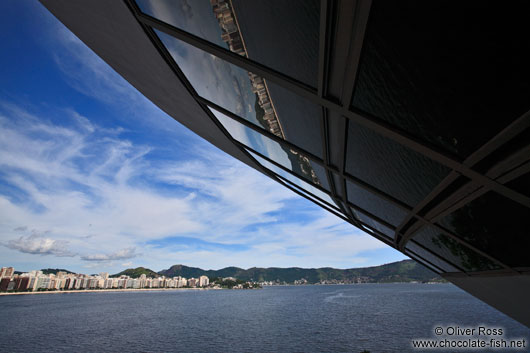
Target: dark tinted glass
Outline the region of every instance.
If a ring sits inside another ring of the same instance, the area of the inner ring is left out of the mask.
[[[409,251],[405,251],[405,254],[415,261],[419,263],[434,272],[438,273],[440,272],[439,270],[423,260],[418,256],[414,254]]]
[[[276,174],[290,181],[294,184],[305,190],[310,194],[314,195],[327,202],[331,205],[335,205],[333,201],[329,195],[308,183],[296,177],[271,163],[257,155],[251,151],[248,152],[264,167],[270,170]]]
[[[352,103],[354,107],[385,120],[414,135],[461,157],[466,157],[514,120],[530,109],[530,42],[528,38],[528,14],[530,10],[530,2],[522,0],[499,3],[491,1],[400,0],[396,1],[373,0],[363,47],[357,83]]]
[[[257,132],[216,110],[211,110],[218,120],[234,139],[249,147],[299,175],[301,177],[312,183],[319,185],[329,190],[329,184],[323,167],[313,162],[306,157]]]
[[[413,206],[425,198],[428,193],[449,173],[449,169],[428,158],[374,132],[350,121],[349,125],[346,161],[346,172],[354,176],[409,205]]]
[[[358,219],[370,226],[381,233],[385,235],[391,239],[394,239],[394,236],[395,232],[391,229],[374,220],[361,212],[353,210],[352,212],[353,212]]]
[[[405,247],[405,251],[409,250],[427,260],[446,272],[461,272],[456,268],[438,257],[433,255],[421,247],[412,240],[407,243]]]
[[[347,192],[348,200],[353,204],[360,207],[369,212],[395,226],[398,226],[407,214],[407,212],[402,209],[383,199],[370,192],[351,182],[347,181]]]
[[[506,186],[507,186],[518,192],[530,197],[530,173],[528,173],[521,176],[506,184]]]
[[[286,179],[294,184],[290,184],[283,180],[282,181],[301,192],[308,198],[320,206],[324,208],[326,207],[331,209],[336,212],[341,214],[346,217],[342,212],[339,207],[335,204],[329,196],[325,194],[319,194],[320,199],[314,194],[310,194],[309,192],[298,185],[294,183],[292,175],[290,180]],[[306,187],[311,185],[306,183]],[[322,202],[326,200],[328,202]],[[312,188],[313,191],[316,190]]]
[[[530,267],[530,209],[519,204],[494,192],[488,192],[442,219],[439,223],[475,247],[506,264],[515,267]]]
[[[464,246],[453,239],[445,235],[440,231],[433,227],[427,226],[414,235],[413,238],[417,243],[430,250],[449,262],[458,266],[466,271],[479,271],[497,269],[500,267],[481,255]]]
[[[317,83],[319,40],[319,24],[320,0],[260,0],[256,1],[236,0],[229,1],[221,0],[138,0],[137,2],[143,12],[174,26],[274,69],[314,87]]]
[[[405,250],[404,253],[412,259],[417,262],[421,264],[429,269],[434,272],[439,273],[440,273],[440,270],[437,268],[433,267],[433,266],[422,259],[416,254],[412,253],[411,251]]]
[[[320,157],[322,153],[322,144],[320,136],[320,130],[321,108],[288,91],[266,82],[260,77],[253,74],[166,34],[156,31],[159,37],[199,95],[254,124],[275,134]]]

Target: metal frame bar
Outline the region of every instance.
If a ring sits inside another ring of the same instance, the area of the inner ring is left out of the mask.
[[[284,177],[280,175],[279,175],[273,171],[270,172],[274,173],[278,178],[280,178],[284,180],[288,183],[301,190],[301,191],[306,193],[310,195],[310,197],[314,198],[325,206],[331,209],[335,209],[335,212],[339,211],[340,212],[341,211],[339,207],[328,202],[306,190],[302,187],[298,185]],[[250,152],[254,153],[251,149]]]
[[[372,0],[357,0],[355,3],[355,12],[351,30],[352,36],[348,53],[348,62],[350,63],[346,69],[346,73],[343,80],[341,102],[343,108],[349,109],[353,97],[357,75],[359,70],[361,54],[367,25],[372,2]]]
[[[341,212],[341,210],[336,206],[334,206],[322,199],[317,196],[312,194],[296,184],[284,177],[275,173],[274,171],[271,171],[276,177],[283,180],[284,182],[289,184],[294,188],[298,189],[303,193],[307,194],[309,199],[313,198],[321,204],[320,206],[333,213]],[[340,217],[345,218],[345,215]]]
[[[328,0],[320,0],[320,16],[319,39],[318,81],[317,93],[319,97],[325,97],[327,89],[326,90],[326,85],[328,73],[328,50],[327,50],[329,42],[329,18],[328,20],[329,13],[328,9],[330,5]]]
[[[492,189],[475,184],[475,190],[471,192],[466,192],[469,194],[442,211],[434,212],[436,216],[430,217],[429,221],[422,220],[423,226],[408,234],[404,235],[398,247],[403,248],[409,240],[413,238],[425,226],[430,224],[448,236],[467,248],[487,258],[498,265],[509,271],[520,273],[496,258],[480,250],[468,242],[441,226],[435,223],[440,219],[457,210],[488,192]],[[507,163],[506,159],[499,162],[490,168],[487,174],[492,177],[502,175],[496,179],[503,184],[509,182],[515,178],[522,175],[530,171],[530,165],[528,151],[528,146],[508,157],[514,163]],[[506,136],[513,137],[519,133],[512,130],[515,128],[525,127],[530,124],[529,114],[527,113],[510,125],[510,129],[505,129],[490,142],[500,147],[499,141],[503,140],[507,142]],[[481,152],[481,158],[473,157],[476,164],[483,158],[487,157],[487,154]],[[472,187],[475,182],[471,181],[465,185],[461,189]],[[511,170],[514,164],[520,166]],[[440,209],[447,206],[439,205]],[[489,148],[485,145],[485,150]]]
[[[423,250],[427,252],[432,256],[444,262],[453,267],[459,271],[463,273],[468,273],[463,268],[444,258],[443,258],[431,250],[427,248],[421,244],[415,241],[412,241],[412,243],[419,247]],[[412,251],[409,249],[402,249],[403,253],[405,250],[410,251]],[[448,273],[445,270],[444,273]]]
[[[495,136],[466,159],[463,163],[471,167],[477,164],[510,140],[514,138],[521,132],[530,127],[530,111],[528,111]],[[510,174],[509,169],[515,165],[519,165],[512,177],[516,175],[524,174],[516,171],[522,169],[524,164],[529,158],[528,152],[530,148],[530,145],[504,159],[491,167],[485,175],[491,178],[495,178],[500,184],[504,184],[512,180],[509,176],[505,178],[497,177],[505,173]],[[491,190],[491,188],[477,184],[475,190],[449,207],[443,202],[439,204],[434,208],[429,211],[436,215],[430,218],[433,223],[480,196]],[[446,189],[437,187],[434,191],[429,194],[426,199],[421,202],[414,209],[406,218],[410,219],[415,216],[421,211],[423,207],[429,203]],[[443,180],[441,184],[447,183],[451,179],[454,181],[459,176],[454,170],[450,175]],[[421,231],[421,228],[414,231],[416,232],[404,236],[401,242],[405,243],[410,239],[414,237],[414,233]],[[460,188],[460,190],[467,188],[475,183],[472,179],[469,183]],[[401,233],[402,227],[406,224],[405,222],[398,228],[397,233]],[[474,248],[469,244],[465,243],[468,248]],[[508,268],[508,266],[502,264],[503,267]],[[449,195],[446,200],[452,196],[453,195]]]
[[[445,271],[444,271],[440,268],[429,261],[420,256],[414,252],[408,249],[403,253],[408,256],[412,259],[421,263],[427,267],[432,267],[431,270],[437,274],[446,273]]]
[[[323,159],[288,141],[283,139],[262,127],[260,127],[253,123],[237,115],[209,100],[201,96],[197,96],[197,100],[207,105],[232,119],[245,126],[259,133],[284,146],[297,152],[302,154],[320,165],[325,166]]]

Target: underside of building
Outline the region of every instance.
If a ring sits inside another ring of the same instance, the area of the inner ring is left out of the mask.
[[[529,2],[382,0],[269,0],[265,1],[225,0],[126,1],[41,0],[45,7],[110,66],[163,111],[217,147],[432,270],[473,295],[524,324],[530,326],[530,178],[530,35],[527,18],[530,8]]]

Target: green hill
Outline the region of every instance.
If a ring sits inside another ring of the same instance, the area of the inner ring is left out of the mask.
[[[420,282],[435,281],[444,281],[438,275],[421,265],[412,260],[404,260],[398,262],[372,267],[349,269],[319,268],[315,269],[308,269],[295,267],[289,268],[251,268],[246,270],[236,267],[229,267],[218,270],[204,270],[194,267],[189,267],[182,265],[175,265],[166,270],[159,271],[159,274],[169,277],[180,276],[188,278],[203,275],[210,277],[234,277],[242,280],[267,281],[275,281],[291,283],[295,281],[304,278],[310,283],[317,283],[321,281],[326,281],[355,282],[359,281],[376,283],[395,282],[409,282],[416,281]]]
[[[65,269],[58,269],[46,268],[48,269],[43,269],[41,270],[45,275],[50,274],[57,274],[57,272],[65,272],[69,274],[73,274],[75,273]]]
[[[133,268],[127,269],[116,274],[111,276],[112,277],[118,277],[122,275],[126,275],[131,277],[132,278],[137,278],[144,274],[148,277],[157,277],[160,275],[157,273],[147,268],[141,267],[136,267],[138,268]]]

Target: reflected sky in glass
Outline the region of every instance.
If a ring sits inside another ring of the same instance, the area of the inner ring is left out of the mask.
[[[229,2],[221,1],[213,6],[209,0],[138,0],[137,3],[143,12],[160,20],[224,48],[244,56],[314,87],[317,83],[320,16],[320,0],[269,0],[263,1],[233,0]]]
[[[325,169],[321,166],[307,159],[300,158],[300,156],[277,142],[241,124],[233,119],[214,109],[210,109],[223,126],[230,134],[233,138],[290,170],[310,182],[317,183],[329,190],[329,185],[325,173]]]
[[[262,165],[266,168],[297,185],[301,188],[312,194],[333,205],[335,204],[329,195],[325,193],[311,185],[298,178],[276,166],[252,152],[250,150],[249,153]]]

